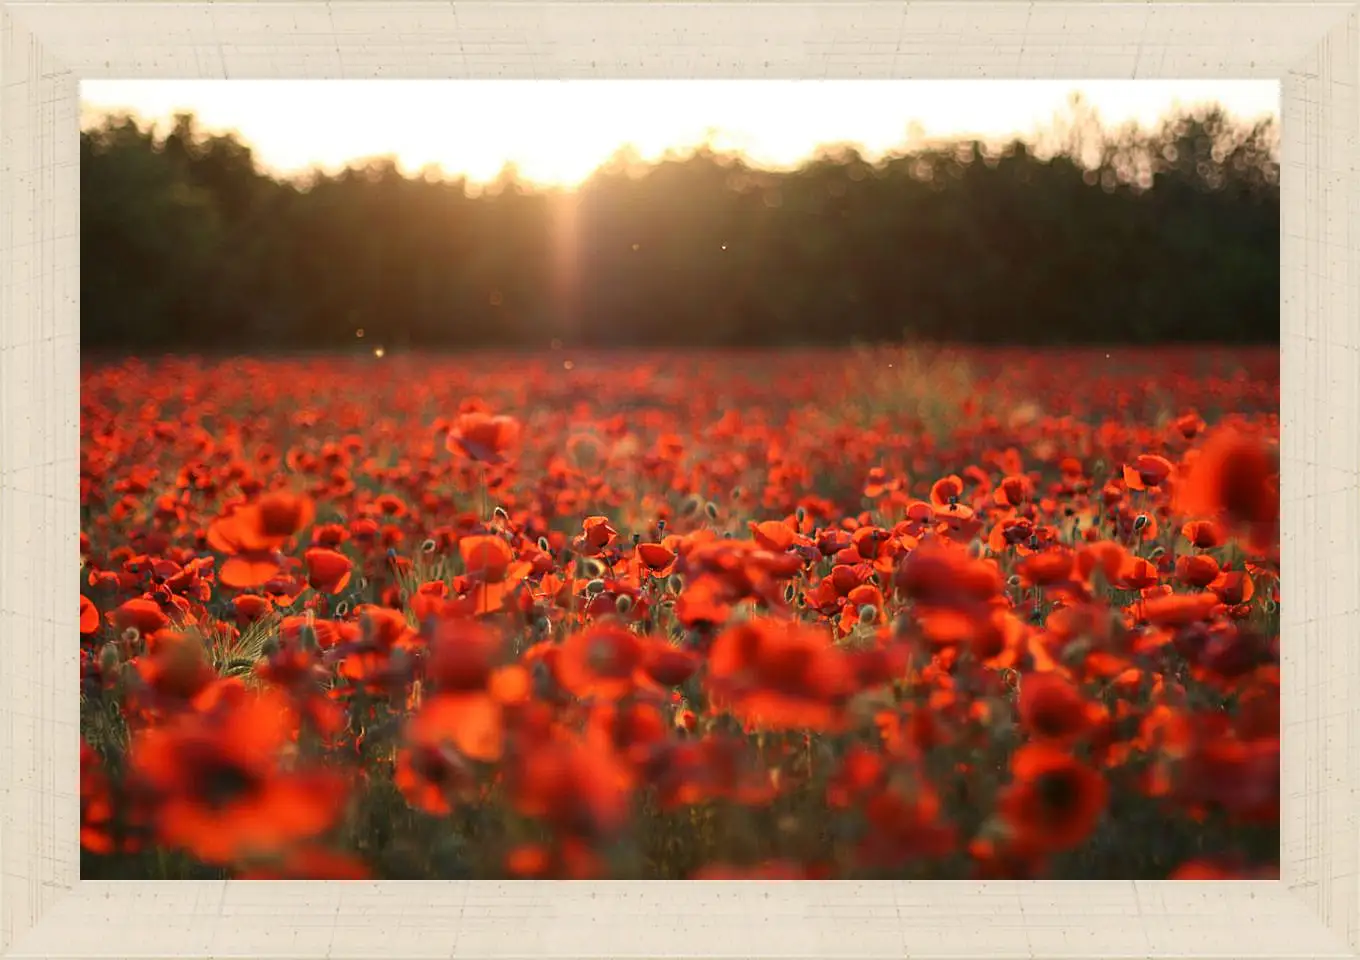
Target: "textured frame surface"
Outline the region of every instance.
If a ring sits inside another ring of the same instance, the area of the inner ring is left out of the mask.
[[[228,2],[0,0],[0,719],[0,948],[10,957],[929,957],[1355,957],[1360,949],[1360,265],[1360,10],[1337,2],[802,2],[539,2],[535,0]],[[626,77],[978,78],[1279,78],[1282,82],[1282,470],[1284,625],[1282,881],[1275,883],[349,883],[81,883],[78,878],[76,584],[78,409],[78,86],[81,78]]]

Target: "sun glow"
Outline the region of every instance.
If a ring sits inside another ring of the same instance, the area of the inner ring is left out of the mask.
[[[324,81],[87,81],[81,91],[87,120],[107,111],[127,110],[146,120],[164,121],[180,110],[194,113],[206,130],[239,132],[267,168],[285,174],[316,167],[333,171],[364,157],[391,156],[407,174],[429,168],[485,184],[511,165],[521,179],[543,185],[574,186],[624,147],[645,161],[707,142],[720,149],[739,151],[763,166],[789,166],[809,157],[820,144],[853,143],[873,155],[928,137],[1030,135],[1062,112],[1071,93],[1078,90],[1106,121],[1152,123],[1176,104],[1216,101],[1243,118],[1278,114],[1278,84],[1268,81]]]

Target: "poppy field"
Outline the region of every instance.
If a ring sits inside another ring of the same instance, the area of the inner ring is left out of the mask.
[[[1278,349],[890,349],[579,354],[559,348],[533,355],[364,353],[243,359],[87,359],[81,373],[81,837],[83,878],[638,878],[1134,879],[1277,876],[1280,855]]]

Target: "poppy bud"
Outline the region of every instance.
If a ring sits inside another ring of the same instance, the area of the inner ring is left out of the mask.
[[[588,582],[586,586],[586,594],[593,596],[604,591],[605,585],[604,581],[597,578]]]
[[[859,608],[858,618],[861,625],[867,625],[873,622],[877,615],[877,610],[872,604],[865,604]]]
[[[631,596],[627,594],[621,594],[616,597],[615,604],[616,610],[621,614],[628,614],[633,605],[633,600]]]
[[[709,519],[714,520],[718,518],[718,508],[716,504],[710,501],[705,504],[704,510]]]
[[[1083,637],[1070,642],[1062,649],[1061,659],[1065,666],[1076,669],[1081,668],[1085,663],[1092,649],[1090,641]]]
[[[120,669],[115,676],[113,687],[115,699],[124,700],[134,689],[144,688],[144,683],[139,672],[132,669]]]
[[[544,536],[540,536],[537,541],[539,549],[547,553],[550,549],[550,545],[548,539]]]
[[[504,508],[498,505],[493,512],[493,516],[498,519],[504,521],[509,521],[509,514]]]
[[[533,665],[531,672],[535,690],[540,696],[552,690],[555,684],[551,668],[545,660],[538,660]]]
[[[800,527],[800,529],[806,519],[806,511],[804,507],[798,506],[795,512],[796,519]]]
[[[107,642],[101,649],[99,660],[100,673],[106,677],[111,677],[121,664],[121,655],[116,645],[112,642]]]
[[[1136,531],[1140,531],[1148,525],[1149,519],[1146,515],[1139,514],[1135,519],[1133,525],[1133,529]]]
[[[667,587],[673,593],[678,595],[683,591],[684,585],[683,578],[678,574],[672,574],[667,581]]]
[[[423,553],[428,554],[435,552],[437,545],[435,540],[431,539],[426,539],[422,544],[421,549]]]

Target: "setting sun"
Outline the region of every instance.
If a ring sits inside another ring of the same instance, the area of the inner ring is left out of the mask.
[[[1106,122],[1151,124],[1175,105],[1215,101],[1242,118],[1278,114],[1278,86],[1273,82],[1163,81],[326,81],[141,81],[84,83],[81,100],[88,115],[123,109],[149,120],[163,120],[180,111],[192,112],[207,130],[237,131],[269,169],[290,173],[317,167],[332,171],[360,158],[391,155],[408,174],[430,167],[477,182],[492,181],[508,163],[526,180],[545,185],[574,186],[621,148],[631,147],[643,161],[705,142],[743,153],[760,166],[794,165],[825,143],[854,143],[874,155],[918,139],[964,134],[991,137],[1032,134],[1064,110],[1069,96],[1078,91]]]

